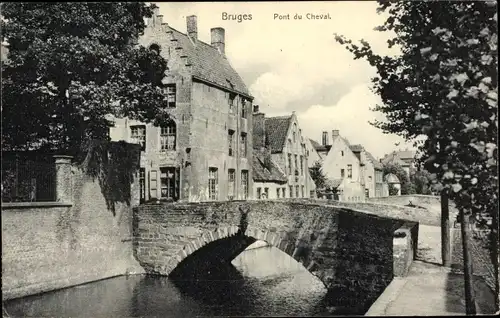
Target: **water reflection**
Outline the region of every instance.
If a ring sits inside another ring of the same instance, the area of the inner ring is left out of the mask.
[[[152,276],[140,276],[118,277],[71,288],[9,301],[5,305],[10,315],[20,316],[95,317],[119,317],[142,316],[177,317],[218,316],[304,316],[332,315],[325,306],[323,300],[326,290],[322,283],[308,272],[304,267],[276,248],[269,247],[243,251],[233,262],[222,267],[206,279],[194,281],[178,280],[174,281],[166,277]]]

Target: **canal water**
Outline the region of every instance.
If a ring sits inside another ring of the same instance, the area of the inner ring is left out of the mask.
[[[327,306],[324,300],[326,289],[322,283],[292,258],[274,247],[262,247],[246,250],[220,271],[209,279],[200,281],[173,281],[167,277],[139,275],[117,277],[38,295],[11,300],[4,304],[8,314],[13,317],[129,317],[146,316],[169,317],[233,316],[330,316],[340,313],[333,308]]]

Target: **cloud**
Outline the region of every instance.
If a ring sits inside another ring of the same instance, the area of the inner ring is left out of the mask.
[[[368,83],[364,83],[353,87],[350,92],[342,97],[336,105],[313,105],[306,111],[297,114],[300,127],[305,135],[314,140],[320,142],[322,131],[328,131],[329,140],[331,141],[331,131],[335,129],[352,144],[361,144],[370,152],[375,156],[379,158],[395,149],[409,147],[402,138],[395,135],[387,135],[377,128],[372,126],[369,122],[377,119],[384,120],[383,114],[370,110],[378,103],[380,103],[380,98],[372,93],[368,88]],[[398,146],[394,145],[399,142]]]

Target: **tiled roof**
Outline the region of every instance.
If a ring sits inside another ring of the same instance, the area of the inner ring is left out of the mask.
[[[396,158],[403,161],[406,160],[412,160],[414,159],[416,155],[416,151],[406,150],[401,150],[399,151],[395,151],[389,154],[386,154],[382,160],[383,163],[387,163],[392,161]]]
[[[407,164],[402,160],[400,159],[395,153],[388,155],[382,159],[382,163],[385,164],[391,163],[393,164],[397,164],[401,166],[405,166]]]
[[[400,182],[398,178],[395,174],[390,173],[385,176],[385,179],[387,183],[400,183]]]
[[[271,158],[270,163],[270,167],[265,166],[264,156],[259,154],[254,153],[253,158],[252,164],[253,172],[253,180],[259,182],[274,182],[287,183],[287,178],[281,171]]]
[[[281,116],[277,117],[273,117],[265,118],[265,126],[266,136],[269,142],[269,146],[272,153],[278,153],[282,152],[286,142],[288,130],[290,125],[292,116]]]
[[[309,139],[312,145],[315,149],[317,151],[328,151],[331,147],[331,145],[327,146],[324,146],[320,144],[314,140],[313,139]]]
[[[371,161],[375,169],[383,170],[383,165],[377,160],[376,159],[372,154],[365,149],[365,154],[369,161]]]
[[[173,37],[178,40],[178,45],[183,48],[183,53],[187,56],[188,62],[192,64],[193,75],[210,82],[217,84],[226,88],[234,90],[244,94],[249,95],[248,89],[239,75],[234,69],[224,55],[220,54],[218,50],[212,46],[202,41],[197,40],[195,45],[187,35],[174,29],[169,27],[173,32]]]
[[[327,179],[325,182],[326,187],[329,188],[334,189],[338,188],[341,184],[343,180],[344,179]]]

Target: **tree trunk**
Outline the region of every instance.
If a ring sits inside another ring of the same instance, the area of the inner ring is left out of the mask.
[[[441,239],[442,261],[442,265],[445,267],[451,267],[451,252],[450,231],[449,208],[449,202],[447,192],[446,194],[445,190],[441,192]]]
[[[460,213],[460,217],[462,240],[464,268],[465,290],[466,314],[469,315],[476,315],[475,297],[473,277],[472,260],[470,252],[470,224],[469,217],[465,215],[465,211],[461,209]]]

